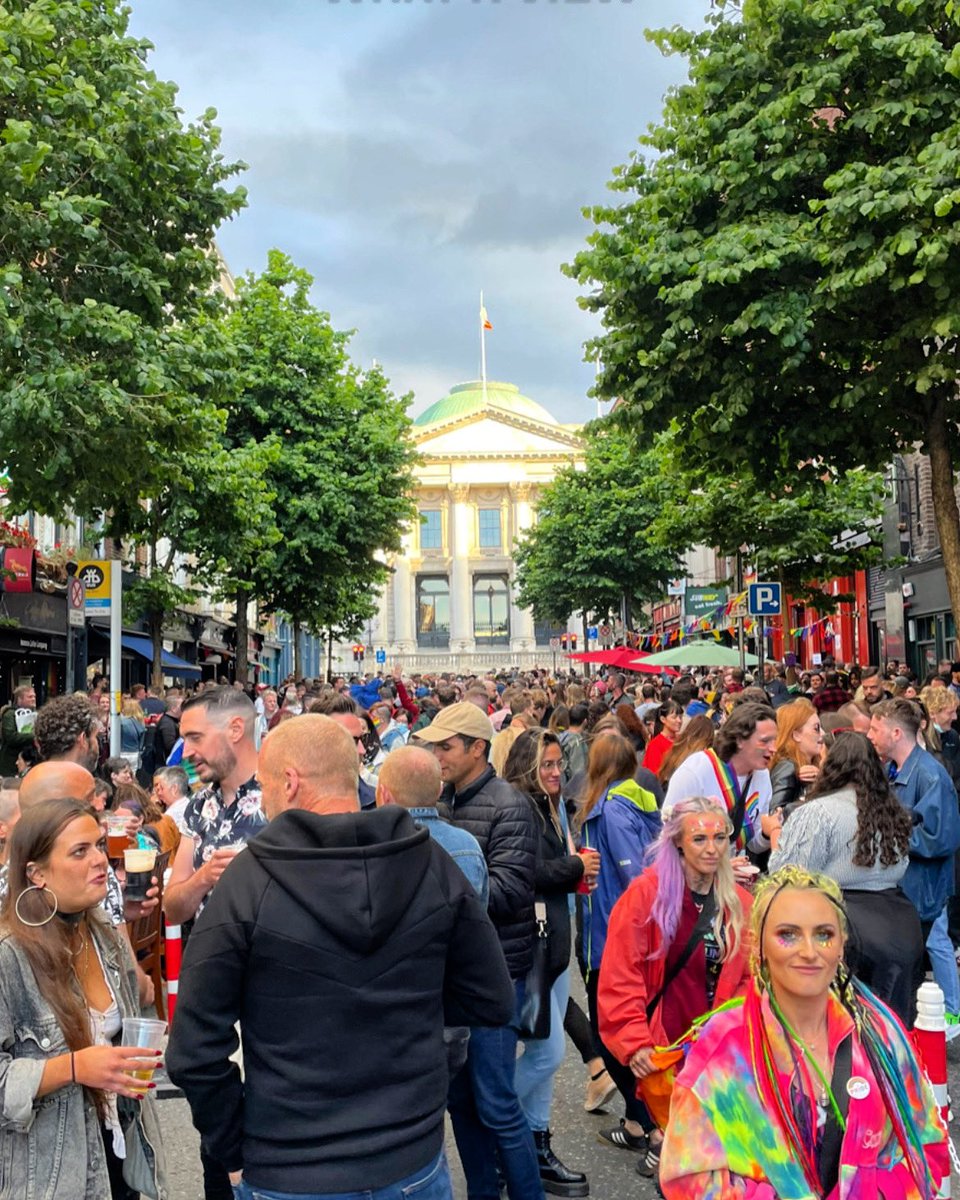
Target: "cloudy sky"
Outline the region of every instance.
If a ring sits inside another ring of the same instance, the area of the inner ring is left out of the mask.
[[[154,42],[153,70],[179,85],[181,105],[189,118],[212,106],[218,110],[226,157],[247,161],[248,208],[218,237],[233,274],[263,269],[269,248],[280,247],[315,276],[314,300],[340,329],[356,328],[351,354],[360,364],[379,359],[397,391],[414,391],[414,414],[443,396],[452,384],[479,376],[478,309],[481,288],[494,330],[487,338],[488,378],[513,382],[564,421],[588,420],[596,411],[587,395],[594,369],[582,361],[582,343],[594,332],[592,319],[577,308],[577,287],[559,272],[583,244],[590,227],[581,214],[582,205],[604,202],[613,167],[627,159],[645,125],[657,119],[664,91],[685,75],[682,61],[664,58],[643,38],[644,27],[699,24],[709,0],[271,0],[132,0],[131,31]]]

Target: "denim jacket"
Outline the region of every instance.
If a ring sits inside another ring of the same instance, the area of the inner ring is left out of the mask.
[[[41,995],[31,965],[14,937],[0,937],[0,1200],[105,1200],[111,1192],[98,1115],[84,1088],[70,1084],[37,1099],[36,1095],[46,1060],[69,1052],[53,1011]],[[123,1175],[130,1186],[152,1200],[167,1200],[169,1195],[161,1153],[160,1129],[152,1096],[135,1102],[120,1097],[117,1105],[126,1143]],[[107,981],[123,1016],[140,1015],[131,955],[102,914],[93,909],[89,925],[106,969]]]
[[[947,772],[930,753],[916,746],[892,781],[894,794],[913,815],[914,825],[910,841],[910,863],[900,886],[916,908],[922,921],[933,921],[939,916],[954,890],[954,853],[960,846],[960,812],[956,791]]]
[[[409,810],[411,817],[417,825],[426,828],[429,834],[456,863],[473,887],[485,908],[489,898],[489,883],[487,867],[480,845],[472,834],[442,819],[435,807],[416,807]]]

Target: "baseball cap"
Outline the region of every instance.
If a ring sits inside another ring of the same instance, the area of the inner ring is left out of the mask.
[[[436,717],[430,725],[416,732],[416,737],[429,742],[442,742],[453,736],[460,735],[490,742],[494,736],[494,729],[489,717],[479,709],[477,705],[470,701],[462,701],[440,710]]]

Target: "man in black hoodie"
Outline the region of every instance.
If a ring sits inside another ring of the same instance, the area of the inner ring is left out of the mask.
[[[443,1121],[448,1083],[443,1025],[501,1025],[512,1016],[515,995],[496,933],[469,883],[449,857],[400,807],[360,814],[357,797],[357,754],[347,733],[327,717],[309,714],[279,725],[264,741],[257,770],[269,824],[223,874],[188,943],[167,1063],[169,1075],[184,1090],[207,1151],[225,1165],[242,1198],[262,1188],[280,1196],[331,1196],[360,1191],[388,1200],[415,1189],[419,1200],[449,1200],[452,1191],[443,1151]],[[245,1076],[229,1057],[237,1047],[235,1023],[240,1022]]]

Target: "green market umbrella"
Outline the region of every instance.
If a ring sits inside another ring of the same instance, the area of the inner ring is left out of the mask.
[[[648,668],[664,666],[739,666],[741,661],[739,651],[727,647],[716,641],[703,640],[687,643],[648,655],[639,660]],[[756,666],[760,662],[756,656],[746,653],[743,660],[747,666]]]

